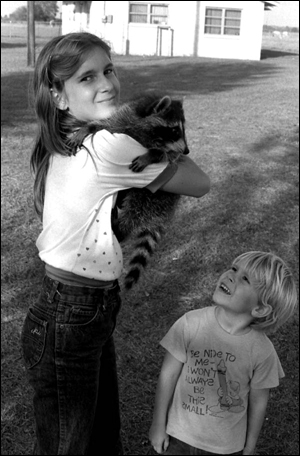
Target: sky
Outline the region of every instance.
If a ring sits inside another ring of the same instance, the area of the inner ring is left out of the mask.
[[[1,16],[9,15],[10,14],[18,8],[18,7],[27,5],[27,1],[1,1]]]
[[[280,26],[299,27],[299,0],[295,1],[281,1],[279,6],[275,7],[270,11],[266,11],[264,17],[264,23],[268,25]],[[1,16],[9,15],[16,9],[21,6],[27,5],[27,1],[1,1]]]
[[[265,25],[285,26],[294,27],[299,27],[299,1],[280,1],[281,4],[269,11],[265,11],[264,20]]]

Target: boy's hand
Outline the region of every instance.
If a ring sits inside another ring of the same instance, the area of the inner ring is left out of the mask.
[[[256,452],[255,449],[256,448],[252,449],[245,447],[243,451],[243,455],[255,455]]]
[[[152,424],[152,425],[149,432],[149,438],[152,445],[154,449],[158,454],[162,454],[165,450],[166,451],[169,445],[169,436],[166,432],[164,427],[159,426]]]

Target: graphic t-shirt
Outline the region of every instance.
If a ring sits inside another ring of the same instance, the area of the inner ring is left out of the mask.
[[[276,387],[284,373],[273,345],[265,334],[253,329],[245,335],[230,335],[219,324],[215,315],[215,307],[208,307],[189,312],[176,321],[160,344],[177,359],[184,364],[176,386],[168,417],[167,433],[186,443],[203,450],[219,454],[228,454],[240,451],[244,448],[247,425],[247,415],[248,397],[250,388],[259,389]]]
[[[83,148],[74,156],[68,157],[56,153],[51,157],[49,169],[47,174],[45,198],[43,217],[43,229],[37,240],[37,245],[40,257],[46,264],[63,271],[98,281],[110,281],[120,278],[123,266],[123,261],[121,248],[111,228],[111,211],[115,204],[118,191],[134,187],[141,188],[148,186],[167,168],[168,163],[153,164],[148,166],[140,173],[135,173],[130,170],[129,166],[134,158],[147,152],[141,145],[129,136],[122,134],[111,134],[104,129],[95,135],[93,140],[89,136],[84,142],[90,153]]]

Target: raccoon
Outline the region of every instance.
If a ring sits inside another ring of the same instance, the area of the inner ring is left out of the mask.
[[[130,167],[133,172],[140,172],[150,164],[165,161],[176,163],[185,155],[189,153],[185,133],[185,118],[181,101],[172,99],[168,96],[160,96],[151,94],[123,105],[110,118],[98,121],[94,121],[80,125],[76,133],[72,137],[72,147],[76,148],[81,145],[85,137],[102,129],[106,129],[111,133],[124,133],[130,136],[148,149],[147,153],[134,159]],[[142,270],[146,267],[150,257],[164,234],[164,229],[171,218],[181,196],[161,191],[152,194],[149,190],[132,188],[118,193],[117,206],[121,210],[116,224],[116,217],[112,217],[112,226],[115,234],[119,241],[123,241],[130,235],[136,238],[133,254],[129,263],[129,268],[124,281],[125,287],[128,291],[139,279]]]

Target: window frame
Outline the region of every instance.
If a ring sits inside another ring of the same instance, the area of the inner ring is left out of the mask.
[[[204,35],[208,36],[237,38],[241,36],[242,8],[214,7],[206,6],[205,12]],[[209,19],[214,18],[212,15],[208,16],[207,10],[222,11],[221,18],[221,23],[219,27],[219,25],[207,24],[206,20]],[[226,26],[225,21],[229,19],[230,20],[234,19],[239,20],[239,26]],[[241,16],[237,19],[232,17],[226,17],[226,12],[231,11],[239,12]],[[238,34],[231,34],[225,33],[225,29],[238,29]],[[220,28],[220,33],[213,33],[205,30],[209,29],[208,28],[212,29],[213,28]]]
[[[158,26],[162,24],[162,22],[156,23],[152,22],[153,17],[165,17],[165,21],[162,25],[167,25],[168,24],[169,16],[169,4],[163,2],[159,3],[145,2],[129,2],[129,11],[128,22],[129,24],[150,25]],[[134,5],[139,5],[147,6],[147,12],[141,13],[131,12],[131,6]],[[167,14],[165,15],[160,15],[152,13],[152,7],[156,7],[158,6],[163,7],[167,9]],[[131,18],[133,15],[138,16],[143,16],[147,15],[147,21],[145,22],[140,22],[132,21]]]

